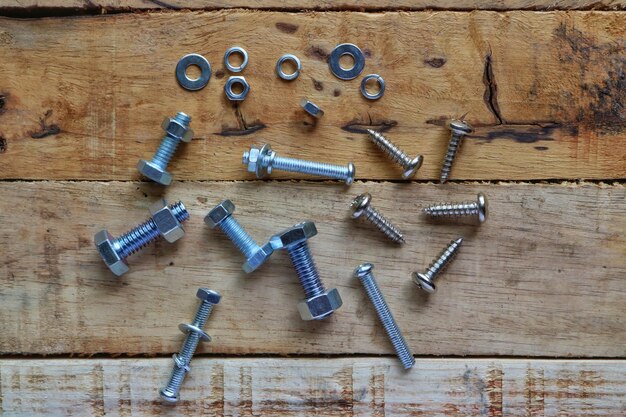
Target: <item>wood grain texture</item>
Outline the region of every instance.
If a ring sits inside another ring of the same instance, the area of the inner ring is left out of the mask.
[[[626,356],[626,219],[626,188],[622,186],[574,185],[570,186],[451,184],[445,187],[423,184],[357,183],[348,189],[328,183],[256,182],[177,182],[166,190],[170,200],[181,199],[191,212],[187,235],[176,244],[157,243],[129,259],[131,271],[120,279],[109,273],[92,244],[93,234],[104,227],[117,236],[147,218],[147,207],[162,191],[146,183],[118,182],[0,182],[0,254],[0,352],[14,354],[166,354],[176,351],[181,343],[177,323],[190,321],[197,307],[196,289],[205,285],[224,294],[206,328],[215,340],[201,351],[228,354],[389,354],[393,351],[360,284],[351,273],[360,262],[372,261],[380,285],[415,355],[509,355],[599,357]],[[237,204],[237,218],[259,242],[304,219],[316,221],[320,234],[309,243],[326,286],[338,288],[344,300],[343,308],[325,322],[302,322],[295,306],[304,295],[286,255],[280,252],[252,276],[241,272],[243,258],[221,232],[210,230],[202,221],[208,210],[225,197]],[[491,216],[483,226],[430,223],[418,213],[421,206],[441,200],[471,199],[481,190],[489,197]],[[369,225],[349,219],[348,206],[353,196],[366,190],[373,194],[373,204],[405,232],[408,244],[398,249]],[[450,240],[461,235],[466,239],[457,259],[440,279],[438,294],[429,297],[419,291],[410,280],[410,272],[424,268]]]
[[[219,359],[195,358],[191,365],[192,369],[181,391],[181,401],[174,407],[162,405],[156,391],[167,380],[171,359],[0,360],[0,386],[3,394],[0,409],[4,415],[123,415],[248,416],[416,416],[568,416],[572,415],[619,416],[626,414],[626,364],[622,361],[603,361],[476,359],[419,359],[411,372],[404,372],[393,358],[356,358],[343,359]]]
[[[455,179],[609,179],[626,177],[626,89],[624,82],[626,14],[606,12],[514,12],[304,13],[236,11],[123,14],[106,16],[24,20],[0,19],[0,55],[12,57],[0,63],[0,179],[138,179],[136,161],[155,152],[162,132],[159,126],[162,117],[183,110],[194,117],[195,140],[181,149],[170,167],[176,179],[219,180],[252,178],[240,163],[242,152],[252,143],[270,142],[279,154],[337,163],[355,162],[359,179],[399,178],[399,170],[357,132],[365,126],[389,128],[388,136],[409,153],[422,153],[426,160],[417,178],[437,178],[448,140],[447,119],[465,114],[476,130],[463,146],[451,176]],[[325,57],[338,42],[356,42],[368,56],[364,73],[379,72],[387,81],[386,95],[378,102],[367,102],[358,91],[359,78],[347,83],[331,76]],[[227,102],[222,90],[226,77],[221,62],[224,51],[235,43],[247,48],[251,63],[244,73],[252,87],[249,97],[238,107]],[[192,52],[202,53],[212,63],[214,75],[206,89],[193,93],[182,90],[175,81],[174,68],[181,55]],[[287,52],[295,53],[303,60],[303,74],[293,83],[282,82],[274,74],[275,59]],[[319,103],[327,114],[314,126],[297,104],[304,95]],[[276,178],[294,177],[286,173]]]

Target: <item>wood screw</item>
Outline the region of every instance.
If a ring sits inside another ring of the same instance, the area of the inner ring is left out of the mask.
[[[352,217],[356,219],[357,218],[364,214],[366,218],[385,234],[388,238],[397,243],[404,244],[405,240],[403,234],[387,219],[374,208],[370,205],[371,199],[371,195],[367,192],[356,197],[351,203]]]
[[[469,124],[461,120],[452,120],[449,124],[449,128],[452,132],[448,147],[447,152],[444,158],[443,164],[440,175],[440,183],[444,183],[448,180],[453,163],[464,136],[472,132],[473,130]]]
[[[418,154],[415,158],[411,158],[404,152],[384,136],[380,133],[371,129],[367,129],[369,136],[373,143],[388,154],[388,156],[405,170],[402,176],[405,179],[412,177],[418,170],[421,166],[424,158]]]
[[[425,207],[422,211],[427,215],[433,217],[452,217],[475,216],[477,217],[480,223],[482,223],[486,220],[488,212],[488,204],[487,199],[484,194],[478,193],[476,202],[454,203],[441,203]]]
[[[413,280],[419,287],[429,293],[432,293],[436,292],[436,287],[434,281],[438,274],[445,269],[455,256],[463,241],[463,238],[459,238],[452,241],[429,266],[426,271],[422,273],[418,272],[413,272]]]

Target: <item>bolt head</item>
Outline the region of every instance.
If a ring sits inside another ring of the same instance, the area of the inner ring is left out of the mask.
[[[357,218],[361,216],[365,210],[369,205],[371,201],[371,194],[367,193],[363,193],[355,198],[351,203],[352,217]]]
[[[255,270],[265,263],[270,257],[274,250],[271,244],[269,242],[264,245],[256,252],[245,262],[243,266],[243,270],[247,273],[253,272]]]
[[[472,127],[467,123],[465,121],[459,120],[452,120],[449,124],[449,129],[454,133],[458,135],[464,135],[472,133],[473,131]]]
[[[223,200],[208,213],[204,220],[207,225],[212,229],[219,225],[222,221],[231,215],[235,210],[235,205],[229,200]]]
[[[180,120],[173,118],[166,117],[162,122],[161,126],[165,131],[167,135],[171,137],[179,140],[185,142],[189,142],[192,140],[194,131],[189,128],[189,125],[184,123]]]
[[[273,249],[276,250],[284,249],[289,247],[306,241],[317,234],[317,230],[313,221],[305,221],[285,230],[280,233],[275,235],[270,238],[270,243]]]
[[[402,179],[407,179],[411,177],[418,171],[421,166],[423,162],[423,158],[421,155],[417,155],[409,164],[409,165],[405,167],[405,170],[402,176],[404,178]]]
[[[94,242],[97,249],[106,265],[116,276],[120,276],[127,272],[129,269],[128,265],[120,258],[115,249],[114,244],[115,238],[106,230],[102,230],[94,235]]]
[[[348,176],[346,179],[346,185],[350,185],[354,182],[354,178],[356,173],[356,169],[354,164],[351,161],[348,165]]]
[[[337,289],[331,289],[321,295],[303,300],[298,303],[298,309],[302,319],[307,321],[310,320],[321,320],[329,316],[342,306],[342,300]]]
[[[487,199],[485,195],[481,193],[477,194],[478,215],[479,220],[482,224],[486,219],[488,214],[488,204]]]
[[[164,239],[169,242],[172,243],[183,237],[185,232],[181,224],[175,216],[173,212],[164,199],[160,199],[160,200],[151,205],[149,209],[152,218],[159,232]]]
[[[217,304],[219,303],[221,299],[221,295],[219,292],[211,290],[207,288],[199,288],[196,295],[200,300],[209,302],[209,303],[213,304]]]
[[[151,162],[143,159],[138,162],[137,167],[140,173],[146,177],[162,185],[169,185],[172,181],[172,175]]]
[[[354,276],[358,278],[362,278],[365,277],[370,274],[373,269],[374,269],[374,265],[370,263],[363,263],[355,268],[354,272]]]
[[[412,275],[414,283],[419,287],[425,291],[429,293],[436,293],[436,286],[426,275],[422,273],[414,272]]]

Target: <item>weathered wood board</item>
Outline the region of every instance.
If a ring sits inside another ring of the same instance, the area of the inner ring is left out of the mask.
[[[176,351],[181,343],[177,324],[191,320],[197,306],[196,289],[204,285],[223,293],[223,301],[206,327],[216,341],[200,351],[227,354],[389,354],[393,352],[365,294],[351,272],[362,261],[374,262],[380,286],[416,355],[510,355],[596,357],[623,357],[626,353],[626,219],[626,189],[623,185],[453,184],[443,187],[428,184],[356,183],[350,189],[338,184],[297,182],[177,182],[167,189],[167,197],[184,201],[191,213],[186,236],[174,245],[159,243],[130,258],[131,272],[118,279],[106,269],[92,243],[94,233],[104,226],[117,235],[147,218],[147,207],[162,190],[147,183],[117,182],[56,182],[0,182],[0,254],[0,352],[20,354],[164,354]],[[344,307],[326,322],[301,322],[295,305],[304,296],[286,254],[278,253],[253,276],[241,272],[243,257],[219,231],[211,231],[202,221],[208,210],[225,197],[237,204],[237,218],[259,241],[304,219],[316,220],[319,234],[309,243],[326,286],[339,288],[344,300]],[[490,218],[482,226],[430,223],[419,214],[420,206],[440,200],[474,199],[477,191],[485,192],[490,202]],[[373,194],[373,204],[406,232],[407,244],[398,249],[368,224],[350,220],[348,207],[352,197],[366,190]],[[440,279],[439,292],[431,297],[421,293],[410,280],[410,272],[424,268],[450,240],[462,235],[467,238],[456,260]]]
[[[280,154],[338,163],[355,162],[359,179],[399,179],[398,172],[359,132],[363,127],[388,128],[389,137],[410,153],[422,153],[426,159],[417,179],[436,179],[449,137],[444,120],[465,114],[477,131],[466,140],[453,171],[452,179],[520,180],[549,178],[568,179],[606,179],[626,177],[626,90],[623,74],[626,57],[626,14],[606,12],[490,12],[288,13],[237,10],[231,11],[122,14],[103,16],[24,20],[0,18],[0,56],[11,57],[0,62],[0,179],[139,179],[135,166],[138,159],[153,154],[161,137],[160,119],[181,110],[193,115],[196,140],[182,148],[170,168],[177,179],[198,180],[251,179],[240,162],[242,152],[252,143],[270,142]],[[359,78],[347,83],[331,76],[325,59],[337,42],[356,42],[367,54],[365,73],[378,72],[387,80],[386,95],[376,103],[363,99],[358,91]],[[250,54],[250,65],[243,73],[251,84],[250,96],[238,107],[227,102],[222,91],[226,76],[221,63],[223,52],[235,43],[244,46]],[[206,89],[194,93],[184,91],[175,82],[174,69],[179,58],[190,51],[204,54],[213,65],[214,75]],[[273,72],[277,57],[287,52],[297,53],[303,61],[303,74],[293,84],[280,81]],[[297,104],[305,95],[322,106],[327,114],[314,126]],[[293,174],[277,174],[276,178],[290,178]]]
[[[175,407],[162,405],[156,391],[167,380],[171,359],[0,360],[0,412],[7,416],[22,415],[102,415],[269,416],[512,416],[622,416],[626,414],[626,374],[623,361],[524,360],[506,359],[419,359],[411,372],[403,372],[394,358],[274,359],[268,358],[233,359],[196,358],[192,363],[192,370],[184,384],[179,404]]]

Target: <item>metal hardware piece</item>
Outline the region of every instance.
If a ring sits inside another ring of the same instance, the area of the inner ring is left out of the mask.
[[[172,243],[184,236],[185,232],[181,224],[189,218],[189,214],[182,202],[178,202],[168,206],[165,200],[161,199],[150,207],[151,218],[128,232],[116,238],[111,235],[107,230],[100,230],[94,237],[94,242],[103,260],[107,266],[115,275],[120,276],[129,270],[126,260],[127,257],[143,248],[160,236]]]
[[[277,74],[281,79],[289,81],[296,79],[299,75],[302,67],[301,62],[298,57],[292,54],[285,54],[278,59],[276,66],[276,70]],[[290,74],[285,73],[282,67],[284,63],[289,61],[292,62],[296,67],[294,72]]]
[[[249,57],[245,49],[239,46],[235,46],[228,49],[224,55],[224,65],[230,72],[237,73],[242,71],[247,66]],[[242,63],[238,66],[234,66],[229,62],[230,56],[234,53],[239,53],[242,57]]]
[[[326,290],[321,280],[308,246],[307,240],[318,233],[314,223],[310,221],[305,221],[285,230],[271,238],[270,242],[275,250],[286,249],[289,255],[305,293],[305,299],[298,302],[298,310],[303,320],[321,320],[327,318],[342,306],[342,300],[337,289]]]
[[[205,87],[208,83],[212,74],[210,63],[202,56],[198,54],[189,54],[182,57],[177,64],[175,72],[178,83],[184,88],[191,91],[199,90]],[[196,65],[200,70],[200,76],[196,79],[189,78],[186,73],[187,70],[190,65]]]
[[[390,239],[395,242],[400,244],[404,244],[405,240],[403,235],[393,224],[370,205],[371,199],[371,195],[368,193],[363,193],[355,198],[351,203],[352,215],[354,219],[358,218],[363,215]]]
[[[241,268],[247,273],[253,272],[268,260],[273,253],[273,249],[270,242],[260,247],[256,242],[237,221],[234,217],[235,205],[229,200],[224,200],[208,213],[204,220],[207,225],[212,229],[219,227],[241,252],[247,259]]]
[[[355,269],[354,274],[360,281],[373,305],[380,320],[393,346],[400,361],[405,369],[411,369],[415,363],[415,359],[394,318],[377,284],[372,272],[374,265],[370,263],[365,263],[360,265]]]
[[[486,196],[482,193],[478,193],[476,202],[454,203],[441,203],[425,207],[423,210],[425,214],[434,217],[453,217],[476,216],[479,222],[482,223],[486,220],[488,213],[488,204]]]
[[[407,179],[413,176],[421,166],[424,158],[418,154],[415,158],[411,158],[388,139],[380,133],[370,129],[367,129],[371,141],[387,154],[390,158],[404,168],[403,179]]]
[[[328,59],[330,71],[338,78],[344,80],[352,80],[360,75],[365,65],[365,58],[363,52],[354,44],[345,43],[337,45],[332,51]],[[340,65],[340,58],[345,55],[352,56],[354,62],[353,68],[345,69]]]
[[[243,101],[247,96],[250,90],[250,87],[244,76],[232,76],[228,78],[228,79],[224,87],[225,94],[230,101]],[[233,86],[237,84],[241,85],[242,89],[241,93],[237,93],[233,90]]]
[[[382,97],[385,91],[385,81],[380,75],[376,74],[370,74],[365,76],[361,82],[360,87],[361,92],[364,97],[370,100],[376,100]],[[372,79],[376,80],[379,88],[377,92],[373,94],[367,91],[367,82]]]
[[[464,136],[471,133],[473,130],[469,124],[461,120],[452,120],[449,124],[449,128],[451,131],[451,135],[447,151],[443,163],[440,175],[440,183],[444,183],[448,180],[455,157],[461,145]]]
[[[257,178],[263,178],[272,173],[274,169],[283,171],[300,173],[345,181],[347,185],[353,184],[356,169],[352,161],[345,166],[334,165],[330,164],[283,157],[279,157],[271,148],[269,144],[265,144],[260,149],[253,146],[249,150],[243,153],[242,163],[247,166],[248,171],[256,174]]]
[[[324,111],[317,105],[311,101],[306,98],[302,98],[300,102],[300,106],[310,115],[316,118],[317,119],[321,118],[324,114]]]
[[[166,132],[156,152],[151,160],[140,159],[136,167],[142,175],[162,185],[169,185],[172,180],[172,174],[166,170],[168,165],[181,141],[187,143],[191,141],[193,136],[193,130],[190,129],[189,125],[191,121],[191,117],[181,111],[173,118],[165,118],[161,126]]]
[[[173,355],[174,364],[171,375],[167,384],[164,388],[160,389],[159,394],[164,401],[170,403],[176,403],[179,399],[179,392],[183,381],[186,375],[190,370],[189,365],[197,347],[200,341],[211,341],[211,337],[202,330],[206,323],[211,313],[214,306],[220,302],[221,296],[218,292],[205,288],[199,288],[196,295],[201,301],[193,321],[191,324],[180,324],[179,328],[186,336],[182,347],[179,353]]]
[[[434,281],[438,274],[443,271],[454,258],[460,247],[463,241],[462,237],[455,240],[451,241],[449,245],[445,248],[423,273],[419,272],[415,272],[412,274],[413,280],[418,287],[429,293],[434,293],[437,291]]]

